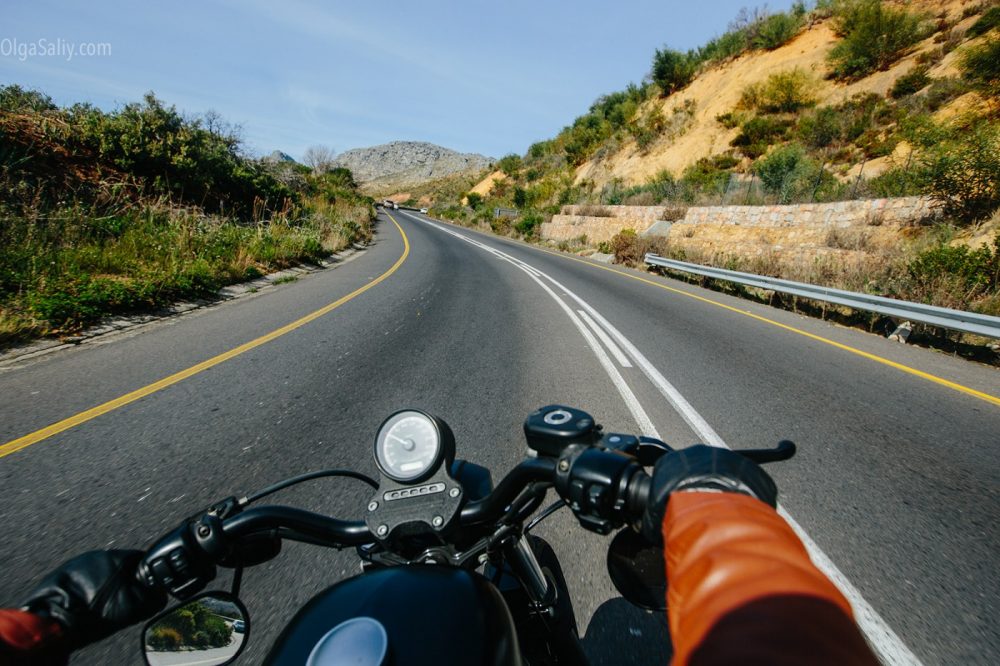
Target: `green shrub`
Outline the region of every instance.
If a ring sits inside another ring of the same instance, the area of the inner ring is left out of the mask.
[[[787,120],[770,116],[754,116],[742,124],[740,132],[731,142],[732,146],[739,147],[744,154],[750,157],[756,157],[762,155],[768,147],[782,140],[786,135],[791,123]]]
[[[913,94],[927,86],[931,80],[927,73],[928,67],[918,66],[913,69],[909,72],[901,76],[895,81],[893,86],[890,91],[890,96],[894,99],[898,99]]]
[[[979,44],[968,47],[961,55],[960,62],[964,78],[986,97],[996,100],[1000,95],[1000,35],[992,34]]]
[[[660,88],[664,95],[668,95],[686,86],[693,79],[697,65],[697,58],[690,53],[684,53],[667,48],[657,49],[654,55],[650,77]]]
[[[922,110],[933,113],[946,104],[969,91],[970,87],[966,81],[957,77],[945,77],[937,79],[933,79],[926,93],[922,95],[920,101]]]
[[[801,118],[796,127],[796,133],[807,145],[817,148],[825,148],[841,140],[843,132],[842,115],[837,108],[827,106],[818,109],[814,112]]]
[[[805,8],[800,4],[801,11],[794,11],[790,13],[777,13],[769,16],[762,20],[756,29],[756,33],[753,37],[751,42],[754,48],[772,50],[782,46],[796,36],[803,26],[805,21]]]
[[[740,107],[770,113],[794,112],[816,103],[810,89],[812,81],[807,73],[798,68],[772,74],[764,82],[747,86],[741,94]]]
[[[24,89],[17,85],[0,86],[0,111],[11,113],[22,113],[51,111],[57,108],[50,97],[38,91]]]
[[[862,78],[878,70],[886,69],[904,55],[911,47],[929,34],[930,26],[926,24],[923,17],[885,4],[880,0],[848,0],[836,5],[835,31],[843,38],[829,53],[833,76],[843,79],[855,79]]]
[[[681,183],[686,186],[698,191],[714,193],[720,192],[730,180],[730,174],[728,170],[733,166],[731,156],[719,156],[723,159],[707,158],[701,158],[694,164],[688,167],[682,174]]]
[[[468,204],[474,211],[478,211],[481,206],[482,206],[484,199],[482,195],[474,192],[470,192],[465,195],[465,198]]]
[[[496,164],[496,168],[511,178],[516,177],[522,166],[522,160],[520,156],[516,154],[508,154],[500,159]]]
[[[945,213],[962,222],[970,222],[984,218],[1000,207],[1000,127],[986,120],[982,120],[970,128],[937,129],[932,125],[922,131],[920,139],[925,148],[920,159],[921,176],[924,182],[924,191],[943,204]]]
[[[661,237],[641,237],[632,229],[626,228],[614,236],[605,246],[615,256],[615,262],[631,266],[637,266],[642,263],[646,253],[666,254],[667,249],[666,240]]]
[[[500,235],[506,235],[510,233],[512,227],[510,218],[506,216],[502,216],[498,217],[490,217],[488,222],[493,233]]]
[[[865,182],[865,189],[874,196],[883,198],[913,196],[923,193],[921,177],[915,169],[899,167],[895,167],[885,171],[876,177]]]
[[[985,12],[966,32],[966,38],[972,38],[985,34],[994,28],[1000,26],[1000,6],[994,6]]]
[[[807,12],[803,2],[795,2],[789,12],[771,14],[765,9],[751,10],[744,8],[730,24],[729,29],[722,35],[710,41],[695,51],[693,55],[697,63],[722,61],[738,56],[751,49],[775,49],[792,39],[801,29],[805,23]]]
[[[106,113],[87,105],[77,105],[66,111],[66,119],[73,129],[72,142],[122,172],[141,178],[151,192],[194,204],[215,212],[233,212],[246,217],[284,208],[296,195],[270,175],[261,164],[242,156],[239,137],[210,116],[207,120],[183,118],[174,106],[166,106],[149,92],[142,103],[128,104],[118,111]]]
[[[536,213],[527,213],[516,223],[514,227],[517,232],[527,239],[533,238],[536,234],[538,229],[543,221],[542,217]]]
[[[964,245],[953,246],[944,244],[932,248],[923,252],[910,262],[907,268],[911,277],[919,282],[933,282],[944,280],[956,283],[958,287],[966,292],[966,297],[969,301],[977,296],[1000,288],[1000,234],[997,235],[992,249],[986,246],[974,250]]]
[[[750,38],[749,31],[745,29],[729,30],[722,35],[712,40],[697,50],[697,60],[701,62],[718,62],[727,60],[738,56],[750,49]]]
[[[765,191],[770,194],[777,196],[779,203],[787,203],[816,189],[831,178],[816,161],[812,160],[801,145],[795,143],[778,147],[753,165],[753,170],[760,178]]]
[[[716,116],[715,120],[721,124],[724,127],[728,129],[732,129],[739,126],[745,119],[745,114],[735,111],[730,111]]]

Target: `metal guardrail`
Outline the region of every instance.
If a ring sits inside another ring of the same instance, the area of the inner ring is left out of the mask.
[[[645,255],[645,263],[678,271],[692,273],[712,278],[847,306],[853,309],[875,312],[886,316],[908,320],[952,330],[1000,339],[1000,317],[991,316],[884,297],[824,287],[798,282],[668,259],[650,253]]]

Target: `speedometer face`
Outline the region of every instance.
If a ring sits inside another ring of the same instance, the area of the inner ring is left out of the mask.
[[[404,483],[413,481],[423,476],[437,464],[441,451],[441,440],[437,427],[430,417],[420,412],[412,411],[403,411],[392,416],[382,426],[376,439],[375,452],[378,465],[385,474],[396,481]]]

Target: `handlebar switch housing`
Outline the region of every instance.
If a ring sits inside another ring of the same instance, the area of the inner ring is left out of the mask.
[[[541,408],[530,414],[525,421],[523,427],[529,449],[542,456],[557,457],[568,447],[574,445],[594,445],[601,439],[601,426],[597,424],[592,416],[582,410],[562,405],[550,405]]]
[[[206,512],[187,519],[176,529],[154,545],[140,563],[138,570],[139,580],[148,587],[157,587],[169,590],[176,598],[184,599],[204,588],[216,575],[215,563],[222,561],[229,551],[229,544],[224,532],[223,517],[239,512],[233,497],[213,506]]]
[[[643,468],[631,457],[618,451],[586,446],[575,445],[565,451],[558,466],[555,486],[558,493],[570,507],[582,527],[590,531],[605,535],[626,522],[628,481]]]

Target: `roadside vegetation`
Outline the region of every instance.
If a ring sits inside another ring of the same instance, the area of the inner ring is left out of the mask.
[[[602,97],[554,138],[531,145],[523,155],[507,155],[495,166],[501,174],[487,191],[454,190],[433,199],[432,214],[497,233],[539,242],[540,225],[567,205],[663,205],[682,210],[691,205],[804,203],[921,195],[939,202],[944,214],[931,224],[917,224],[891,254],[838,267],[822,261],[804,271],[771,258],[749,260],[728,256],[686,257],[692,260],[938,304],[1000,314],[997,231],[971,248],[959,239],[982,235],[977,229],[1000,229],[1000,102],[1000,10],[994,1],[968,5],[960,16],[927,10],[932,5],[876,0],[821,0],[810,5],[798,2],[788,11],[742,10],[724,34],[687,53],[664,47],[654,52],[647,78]],[[733,131],[729,149],[701,159],[679,173],[661,171],[643,183],[627,184],[613,180],[599,187],[578,175],[578,168],[628,149],[641,156],[655,146],[668,146],[688,130],[697,108],[696,99],[670,103],[701,73],[749,53],[779,48],[819,21],[831,26],[838,40],[828,54],[825,70],[785,69],[742,89],[738,105],[714,118],[720,129]],[[853,83],[896,66],[905,57],[914,63],[895,77],[887,94],[867,92],[821,105],[814,92],[821,85]],[[636,263],[654,242],[627,229],[617,238],[598,247],[584,238],[557,243],[563,250],[611,252],[622,263]],[[841,234],[828,240],[830,248],[867,251],[864,233],[853,239]],[[936,67],[953,51],[954,68]],[[681,255],[679,251],[659,245],[662,254]],[[956,105],[959,112],[940,113]]]
[[[105,316],[158,308],[183,298],[211,297],[219,287],[302,262],[312,262],[371,235],[373,201],[359,194],[349,170],[312,169],[289,161],[253,158],[244,153],[238,132],[215,114],[187,118],[149,93],[143,100],[109,112],[82,104],[60,109],[43,93],[12,85],[0,88],[0,345],[41,335],[70,334]]]
[[[233,627],[201,602],[194,602],[166,615],[148,632],[147,645],[153,650],[161,652],[170,652],[194,650],[204,650],[229,646],[233,640]]]

